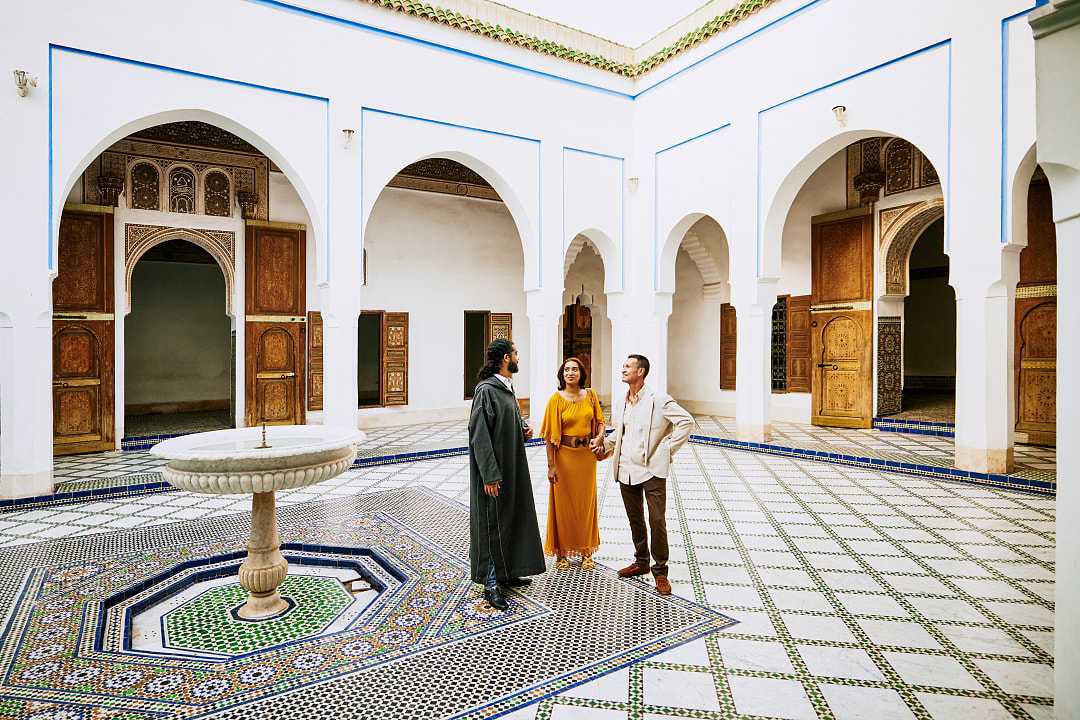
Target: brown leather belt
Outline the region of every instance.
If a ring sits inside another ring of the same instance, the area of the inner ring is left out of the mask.
[[[574,448],[587,447],[592,437],[585,436],[563,436],[560,441],[560,445],[566,447]]]

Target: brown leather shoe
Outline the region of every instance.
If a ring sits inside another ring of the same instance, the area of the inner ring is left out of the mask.
[[[619,577],[624,578],[634,577],[648,574],[650,571],[648,566],[644,566],[634,563],[621,569],[617,573]]]
[[[666,596],[671,594],[672,590],[670,583],[666,576],[660,575],[655,577],[655,583],[658,594]]]

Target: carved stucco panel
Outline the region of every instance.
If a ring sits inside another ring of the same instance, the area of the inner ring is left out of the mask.
[[[235,278],[235,234],[231,231],[190,229],[138,224],[125,224],[125,274],[126,314],[131,312],[132,279],[134,267],[146,252],[158,244],[177,239],[194,243],[208,252],[214,259],[224,275],[226,288],[226,313],[232,316]]]
[[[941,197],[913,204],[894,209],[901,211],[886,218],[883,210],[881,220],[881,230],[880,255],[882,266],[880,270],[886,279],[886,295],[903,296],[907,295],[908,277],[908,263],[911,251],[917,239],[930,224],[944,216],[944,201]]]

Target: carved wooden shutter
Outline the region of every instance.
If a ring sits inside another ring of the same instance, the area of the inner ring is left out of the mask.
[[[57,263],[58,276],[52,284],[53,304],[53,389],[54,455],[82,452],[108,450],[115,448],[114,406],[113,219],[111,208],[102,208],[102,213],[64,211],[61,219]]]
[[[721,307],[720,332],[720,389],[731,390],[736,389],[736,359],[737,343],[736,334],[737,330],[736,313],[734,306],[725,302]]]
[[[811,392],[810,343],[810,295],[789,297],[787,304],[787,392]]]
[[[490,313],[488,320],[488,343],[498,339],[505,339],[512,340],[512,314],[508,313]]]
[[[382,339],[383,351],[381,355],[381,379],[380,388],[383,406],[399,406],[408,404],[408,349],[409,327],[408,313],[398,312],[384,312],[382,319]]]
[[[320,311],[310,311],[308,315],[308,349],[307,384],[307,409],[310,411],[323,410],[323,389],[324,385],[323,360],[324,349],[323,336],[323,324]]]

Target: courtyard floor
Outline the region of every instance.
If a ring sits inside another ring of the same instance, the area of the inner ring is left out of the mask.
[[[669,487],[668,518],[672,544],[671,580],[676,594],[738,623],[668,650],[674,640],[663,640],[657,654],[576,671],[577,687],[563,691],[546,684],[540,703],[514,708],[541,694],[506,665],[514,690],[482,714],[511,711],[511,718],[630,720],[677,718],[1037,718],[1053,717],[1054,498],[694,443],[678,455]],[[249,509],[249,499],[169,492],[0,513],[0,552],[21,544],[31,554],[72,542],[123,542],[138,533],[222,520],[221,532],[243,538],[233,520]],[[582,615],[581,636],[569,641],[593,649],[593,634],[616,638],[638,622],[612,593],[628,587],[653,595],[645,583],[614,580],[611,571],[632,559],[632,548],[620,497],[604,464],[599,485],[602,547],[595,576],[575,568],[539,579],[521,599],[549,606],[567,593],[580,594],[563,612]],[[315,487],[278,494],[282,513],[318,513],[336,503],[362,503],[374,493],[420,488],[451,501],[467,503],[468,458],[452,457],[355,469]],[[57,459],[57,470],[72,483],[109,481],[133,472],[154,474],[157,463],[139,451]],[[460,423],[370,432],[367,453],[453,445],[461,440]],[[528,450],[541,528],[548,504],[542,448]],[[432,668],[441,679],[468,678],[477,671],[462,659],[459,666]],[[514,631],[502,628],[471,642],[499,644]],[[910,436],[873,432],[867,437],[905,446]],[[643,628],[653,633],[647,602],[634,600]],[[588,620],[598,609],[623,618],[623,625]],[[428,693],[421,674],[403,693]],[[698,419],[704,431],[718,429],[723,420]],[[0,717],[12,705],[0,687]],[[940,438],[917,438],[920,446],[936,447]],[[380,717],[398,717],[391,703]],[[302,704],[294,717],[309,717]]]

